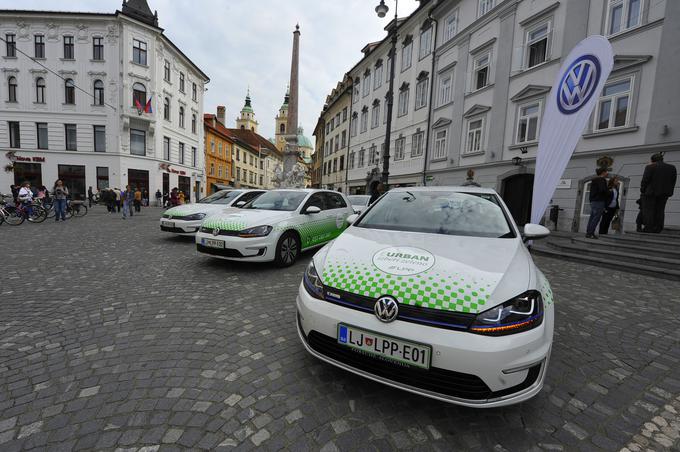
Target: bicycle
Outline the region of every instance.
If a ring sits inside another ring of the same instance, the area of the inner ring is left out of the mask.
[[[28,204],[26,204],[19,202],[16,206],[17,211],[26,218],[29,222],[36,223],[40,223],[46,220],[48,213],[46,209],[39,203],[32,202]]]
[[[88,207],[86,206],[84,201],[77,201],[67,200],[66,214],[66,218],[77,217],[82,217],[86,215],[88,211]]]
[[[25,221],[26,217],[20,213],[20,212],[15,206],[10,203],[4,200],[8,198],[14,198],[10,195],[6,195],[0,194],[1,201],[0,204],[0,225],[4,222],[11,226],[17,226],[21,224]]]

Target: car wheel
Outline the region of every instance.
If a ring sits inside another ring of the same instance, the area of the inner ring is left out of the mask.
[[[296,261],[300,252],[300,241],[298,237],[295,233],[288,231],[280,238],[276,248],[276,256],[275,261],[278,266],[283,267],[287,267],[293,265]]]

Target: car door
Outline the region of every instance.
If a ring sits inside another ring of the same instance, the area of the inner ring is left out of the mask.
[[[297,229],[300,234],[303,249],[322,244],[329,240],[332,234],[331,223],[328,212],[326,208],[325,199],[321,192],[311,194],[300,211],[302,219]],[[304,213],[309,206],[314,206],[319,208],[322,212],[311,214]]]
[[[325,192],[324,195],[327,211],[328,212],[327,216],[332,222],[329,226],[332,230],[330,240],[335,238],[340,235],[347,225],[346,220],[350,214],[351,208],[345,199],[340,193],[330,192]]]

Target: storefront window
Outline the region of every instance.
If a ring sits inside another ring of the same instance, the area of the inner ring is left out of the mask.
[[[142,191],[146,190],[148,193],[149,189],[149,172],[145,170],[132,169],[128,169],[128,183],[133,190],[138,188]]]
[[[64,184],[68,189],[72,199],[77,200],[84,200],[86,195],[85,172],[85,165],[58,165],[58,178],[62,180]]]
[[[39,187],[43,185],[42,181],[41,164],[37,163],[15,162],[13,166],[14,180],[14,185],[19,185],[26,181],[29,181],[32,187]]]
[[[109,178],[108,167],[97,167],[96,170],[97,177],[96,186],[98,191],[102,190],[109,187]]]
[[[178,176],[178,187],[179,191],[183,192],[185,196],[185,200],[189,200],[190,199],[191,191],[191,178],[186,176]]]

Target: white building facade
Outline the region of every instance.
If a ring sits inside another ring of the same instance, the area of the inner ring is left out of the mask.
[[[158,189],[166,193],[176,186],[191,200],[203,194],[203,91],[209,78],[167,38],[144,0],[129,0],[114,14],[0,10],[0,37],[4,38],[1,65],[3,107],[0,111],[0,147],[3,151],[3,170],[0,175],[0,191],[9,191],[9,185],[29,180],[33,186],[46,185],[50,190],[57,178],[64,180],[74,198],[85,198],[89,186],[95,191],[108,187],[124,187],[128,184],[153,193]]]
[[[351,142],[350,131],[351,99],[352,79],[346,76],[327,97],[325,107],[320,115],[325,127],[323,135],[325,139],[321,156],[322,178],[322,188],[347,192],[348,158],[348,150]]]

